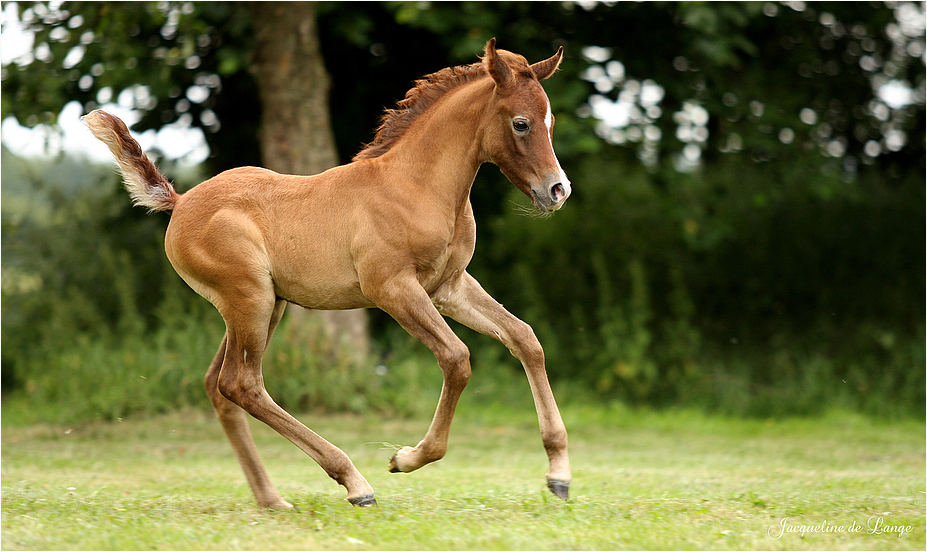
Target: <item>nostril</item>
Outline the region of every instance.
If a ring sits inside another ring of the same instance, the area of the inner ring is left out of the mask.
[[[557,183],[552,186],[550,192],[551,197],[554,202],[558,202],[564,197],[565,193],[565,189],[561,183]]]

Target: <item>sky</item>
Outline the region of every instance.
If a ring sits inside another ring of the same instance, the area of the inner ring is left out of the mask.
[[[75,101],[67,104],[58,116],[58,130],[46,125],[40,125],[32,129],[22,126],[12,117],[8,117],[0,123],[0,138],[3,144],[15,154],[23,156],[39,156],[56,155],[61,152],[85,156],[93,161],[106,162],[113,158],[105,145],[93,138],[80,119],[84,114],[82,105]],[[205,160],[209,153],[202,130],[180,124],[167,125],[158,131],[151,130],[143,133],[132,133],[146,152],[156,148],[167,157],[180,160],[183,164],[195,165]],[[33,51],[34,42],[32,34],[24,30],[19,20],[16,3],[6,3],[0,15],[0,61],[4,66]],[[123,119],[130,127],[140,119],[140,113],[127,107],[132,105],[131,91],[127,95],[121,94],[109,102],[102,102],[101,108]]]
[[[111,154],[105,145],[93,138],[80,119],[84,113],[80,102],[69,102],[58,116],[59,131],[47,125],[40,125],[32,129],[22,126],[12,117],[7,117],[0,125],[0,136],[4,145],[17,155],[30,157],[56,155],[60,152],[85,156],[93,161],[105,162],[111,160]],[[166,126],[158,131],[150,130],[143,133],[131,132],[144,151],[159,150],[165,157],[179,160],[184,164],[195,165],[204,161],[210,152],[200,129],[175,124]],[[140,119],[140,113],[114,103],[108,103],[100,107],[105,110],[123,119],[130,127]]]

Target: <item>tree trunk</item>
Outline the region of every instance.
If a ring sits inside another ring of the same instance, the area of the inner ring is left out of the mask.
[[[316,6],[314,2],[257,2],[250,5],[256,42],[252,70],[257,82],[262,111],[262,118],[259,136],[263,164],[272,170],[288,174],[316,174],[339,164],[330,122],[328,96],[331,82],[325,68],[317,33]],[[328,335],[337,342],[348,341],[357,361],[362,361],[369,351],[367,313],[362,309],[346,311],[310,311],[291,307],[289,317],[305,320],[307,316],[319,316]]]

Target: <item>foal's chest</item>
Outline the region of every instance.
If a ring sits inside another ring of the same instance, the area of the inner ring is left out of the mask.
[[[416,269],[418,280],[422,286],[429,294],[450,278],[455,277],[465,270],[471,259],[475,248],[476,228],[468,202],[467,209],[457,219],[450,231],[441,236],[437,233],[421,235],[418,249],[419,253],[416,260]]]

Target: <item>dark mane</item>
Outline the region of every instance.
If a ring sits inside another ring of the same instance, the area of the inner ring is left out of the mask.
[[[384,154],[397,142],[416,119],[448,91],[488,74],[480,61],[473,64],[446,68],[415,81],[414,87],[407,92],[404,99],[398,102],[396,109],[386,109],[376,133],[374,140],[354,156],[353,161],[378,157]]]

